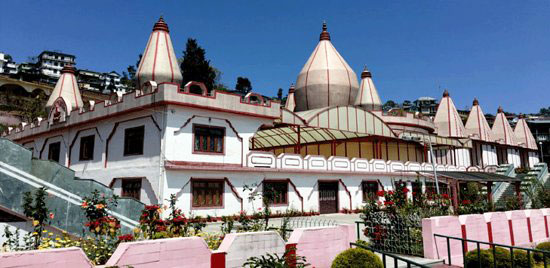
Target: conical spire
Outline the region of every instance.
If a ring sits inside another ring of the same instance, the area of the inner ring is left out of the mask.
[[[84,107],[82,99],[75,75],[75,68],[67,64],[61,71],[61,75],[58,80],[47,102],[46,107],[49,111],[56,101],[60,101],[62,103],[66,106],[67,114],[70,114],[72,110]]]
[[[446,89],[443,94],[443,97],[440,102],[435,116],[434,121],[437,131],[438,135],[450,137],[465,137],[465,128],[453,102],[448,91]]]
[[[477,98],[473,100],[473,105],[470,111],[465,127],[466,134],[470,135],[474,139],[489,142],[494,142],[492,131],[481,108],[477,99]]]
[[[492,130],[495,140],[500,143],[503,144],[515,146],[517,145],[516,137],[503,111],[502,107],[499,106],[497,115],[493,124]]]
[[[339,106],[354,105],[359,87],[356,74],[334,47],[330,40],[330,36],[326,28],[326,24],[323,24],[323,30],[320,35],[320,41],[299,74],[296,83],[295,97],[296,105],[295,111],[297,112],[339,105]]]
[[[522,147],[534,150],[538,150],[537,144],[535,139],[530,130],[524,116],[520,114],[520,117],[518,121],[514,130],[514,133],[516,137],[517,141]]]
[[[140,88],[149,81],[154,81],[158,84],[166,82],[180,84],[182,80],[182,76],[173,47],[168,26],[162,17],[155,23],[138,68],[137,74],[138,86]]]
[[[285,105],[285,108],[293,112],[296,106],[295,97],[294,92],[295,94],[295,88],[294,84],[292,84],[289,89]]]
[[[363,72],[361,74],[361,81],[359,91],[355,103],[355,105],[361,106],[368,110],[381,110],[382,105],[381,100],[372,79],[372,75],[365,65]]]

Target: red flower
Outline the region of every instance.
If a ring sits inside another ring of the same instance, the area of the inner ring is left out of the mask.
[[[377,192],[377,196],[379,197],[383,197],[385,195],[385,191],[381,190]]]
[[[395,203],[392,201],[384,201],[384,205],[389,206],[393,205]]]
[[[440,196],[444,199],[449,199],[449,195],[445,193]]]
[[[50,213],[49,215],[50,219],[54,219],[54,213]]]
[[[462,203],[463,205],[467,205],[471,204],[471,201],[469,200],[463,200]]]
[[[393,195],[394,193],[395,192],[391,190],[389,191],[388,192],[389,195]]]
[[[405,187],[402,189],[403,194],[404,193],[405,194],[409,192],[409,189]]]
[[[127,235],[122,235],[118,237],[118,240],[121,242],[133,241],[134,239],[133,235],[129,234],[125,234]]]

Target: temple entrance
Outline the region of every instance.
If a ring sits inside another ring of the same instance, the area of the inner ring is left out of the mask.
[[[320,213],[323,214],[334,213],[338,213],[338,182],[334,181],[335,182],[325,182],[319,181],[318,187],[319,191],[319,197]]]

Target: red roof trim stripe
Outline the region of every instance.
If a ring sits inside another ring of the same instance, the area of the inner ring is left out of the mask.
[[[171,55],[168,43],[167,33],[165,32],[164,31],[164,35],[166,47],[167,51],[168,59],[170,65],[171,77],[171,82],[174,82],[174,72],[172,64]]]

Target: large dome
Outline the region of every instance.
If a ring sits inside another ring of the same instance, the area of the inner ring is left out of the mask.
[[[295,92],[296,112],[338,105],[354,105],[359,87],[356,73],[350,67],[334,47],[330,40],[330,36],[327,30],[326,24],[323,24],[323,30],[320,36],[320,41],[299,74],[297,79]]]

